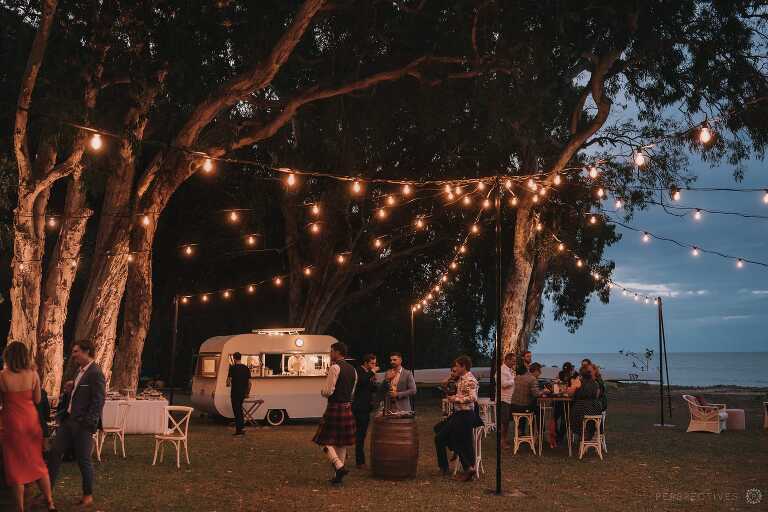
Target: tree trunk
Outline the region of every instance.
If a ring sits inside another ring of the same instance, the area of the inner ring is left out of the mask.
[[[536,256],[534,270],[529,284],[526,301],[525,312],[525,316],[522,330],[515,346],[522,351],[528,350],[530,345],[531,337],[536,330],[542,306],[542,296],[547,275],[549,258],[548,254],[544,248],[540,248]]]
[[[43,387],[50,397],[57,397],[63,372],[64,326],[67,316],[69,299],[72,286],[77,273],[77,265],[88,220],[93,212],[85,207],[86,197],[79,170],[72,177],[67,189],[64,215],[58,240],[51,259],[45,281],[37,331],[37,340],[38,346],[37,359],[38,369]]]
[[[135,229],[133,246],[136,250],[135,259],[129,268],[126,288],[124,316],[118,346],[114,356],[114,369],[112,379],[112,386],[117,389],[136,389],[138,385],[142,354],[151,319],[152,307],[152,246],[158,218],[154,217],[148,225],[143,224]]]
[[[512,266],[506,280],[502,308],[502,328],[501,333],[503,344],[504,353],[512,352],[519,353],[524,349],[519,345],[525,322],[525,315],[528,292],[534,265],[534,260],[530,245],[536,233],[535,227],[536,221],[532,207],[528,204],[521,204],[516,211]]]

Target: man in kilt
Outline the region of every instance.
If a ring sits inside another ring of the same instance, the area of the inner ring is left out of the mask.
[[[355,445],[355,422],[351,406],[357,381],[357,373],[352,365],[343,360],[347,354],[347,346],[343,343],[337,342],[331,345],[330,356],[332,363],[328,370],[327,378],[321,392],[322,396],[328,399],[327,407],[313,441],[322,447],[335,471],[334,477],[330,480],[332,484],[341,484],[344,477],[348,472],[345,465],[347,446]]]

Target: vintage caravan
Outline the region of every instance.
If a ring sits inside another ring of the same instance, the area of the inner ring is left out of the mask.
[[[257,410],[256,419],[265,420],[271,425],[280,425],[290,418],[321,418],[327,402],[319,395],[330,363],[330,346],[338,340],[330,336],[304,334],[303,329],[279,329],[257,330],[253,333],[214,337],[207,340],[200,346],[192,387],[192,405],[200,411],[229,418],[234,418],[230,397],[230,389],[227,381],[229,367],[233,362],[232,354],[239,351],[242,355],[241,363],[248,366],[251,372],[251,386],[250,397],[264,400],[263,405]]]

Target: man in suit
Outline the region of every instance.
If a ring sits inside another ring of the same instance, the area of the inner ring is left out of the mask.
[[[361,365],[356,367],[357,377],[357,386],[352,404],[352,409],[356,425],[356,439],[355,446],[356,466],[359,468],[365,468],[365,440],[370,420],[370,414],[374,407],[376,392],[376,373],[378,370],[376,356],[373,354],[367,354],[363,356]]]
[[[250,371],[248,367],[241,363],[242,356],[240,352],[235,352],[233,355],[234,364],[229,367],[228,382],[231,391],[230,396],[235,420],[236,430],[233,435],[237,436],[245,434],[244,427],[243,402],[249,394],[250,388]]]
[[[105,378],[100,368],[93,360],[96,347],[88,340],[80,340],[73,343],[71,355],[73,361],[80,367],[74,381],[65,383],[65,389],[71,387],[71,391],[65,393],[57,408],[59,424],[53,444],[49,453],[48,466],[51,483],[54,486],[63,455],[69,450],[73,448],[81,472],[83,497],[79,504],[86,506],[93,506],[93,483],[94,473],[91,458],[93,435],[97,430],[101,419],[105,398]]]
[[[411,397],[415,396],[417,391],[414,377],[412,372],[402,367],[402,354],[398,352],[394,352],[390,354],[390,368],[385,375],[384,380],[380,388],[380,396],[383,396],[385,401],[385,410],[392,412],[406,412],[413,411]]]

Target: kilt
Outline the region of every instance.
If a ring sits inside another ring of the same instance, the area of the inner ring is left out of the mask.
[[[355,444],[355,438],[356,426],[350,403],[328,402],[327,408],[321,421],[313,440],[317,444],[323,446],[351,446]]]

